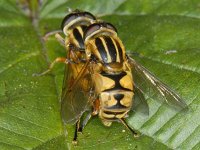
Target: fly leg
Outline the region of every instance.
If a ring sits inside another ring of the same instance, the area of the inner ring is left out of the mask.
[[[99,106],[100,104],[99,99],[95,99],[93,93],[94,95],[93,91],[94,93],[93,89],[90,89],[90,94],[89,99],[91,100],[89,100],[91,104],[92,106],[93,104],[93,109],[92,110],[87,113],[89,114],[86,114],[84,119],[83,120],[81,124],[81,126],[79,126],[78,132],[81,132],[81,134],[84,128],[87,124],[88,122],[91,118],[93,116],[97,115],[99,110]],[[83,119],[83,116],[82,117]]]
[[[74,136],[72,143],[75,145],[77,145],[78,131],[80,124],[80,118],[76,123],[75,129]]]
[[[82,133],[82,132],[84,128],[87,124],[89,120],[90,120],[92,116],[91,113],[88,113],[86,117],[82,122],[78,129],[78,132]]]
[[[60,44],[65,47],[65,40],[60,34],[56,33],[55,36],[55,37]]]
[[[44,35],[43,38],[44,41],[47,41],[50,36],[55,35],[55,37],[60,44],[65,47],[65,39],[58,33],[62,33],[62,30],[55,30],[50,32],[49,32]]]
[[[91,117],[91,112],[89,112],[86,117],[83,119],[84,115],[81,116],[81,117],[76,123],[75,129],[74,136],[72,143],[75,145],[77,145],[78,135],[79,131],[81,134],[83,130],[86,125],[90,119]],[[82,120],[83,120],[83,121],[80,121]]]
[[[82,133],[83,129],[84,129],[88,122],[91,118],[93,116],[97,115],[98,113],[99,107],[99,103],[100,103],[98,99],[96,99],[93,103],[93,110],[88,112],[86,113],[88,114],[83,114],[80,118],[76,123],[76,125],[74,135],[73,141],[72,143],[76,145],[77,143],[78,136],[78,132]]]
[[[71,63],[71,61],[64,57],[59,57],[57,58],[52,62],[47,70],[41,73],[36,73],[32,75],[35,76],[42,76],[50,72],[56,63],[63,63],[68,64],[70,61]],[[49,37],[50,36],[55,35],[55,36],[59,43],[63,46],[65,46],[65,41],[63,37],[59,34],[57,34],[63,32],[60,30],[56,30],[54,31],[49,32],[42,38],[46,41]]]
[[[130,131],[132,132],[130,133],[132,133],[134,137],[139,137],[140,135],[140,134],[132,129],[127,123],[124,118],[120,118],[122,119],[119,119],[124,126]]]
[[[53,68],[56,63],[63,63],[67,64],[71,61],[67,61],[69,60],[64,57],[59,57],[57,58],[52,62],[47,70],[43,72],[38,74],[38,73],[33,74],[33,76],[42,76],[50,72]]]
[[[93,111],[88,113],[84,120],[82,121],[81,126],[79,126],[78,132],[81,132],[81,134],[84,128],[87,124],[89,120],[90,120],[92,116],[94,116],[98,114],[99,104],[99,100],[95,100],[93,106]]]
[[[82,121],[81,126],[79,126],[78,132],[81,132],[81,134],[84,128],[87,124],[88,122],[91,118],[93,116],[97,115],[99,110],[99,100],[98,99],[94,101],[93,106],[93,111],[88,113],[84,120]]]
[[[62,33],[62,30],[53,30],[55,31],[51,31],[47,33],[43,36],[43,40],[46,41],[47,41],[49,37],[58,33]]]

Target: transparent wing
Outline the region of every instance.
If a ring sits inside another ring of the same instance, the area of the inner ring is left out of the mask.
[[[149,108],[146,100],[145,99],[144,93],[142,91],[137,85],[134,85],[134,96],[132,109],[134,112],[138,112],[145,115],[149,115]]]
[[[81,76],[75,86],[74,84],[72,89],[71,87],[72,85],[76,79],[74,78],[72,74],[71,67],[66,65],[65,70],[65,74],[63,82],[63,86],[61,100],[61,112],[62,118],[64,123],[68,124],[69,123],[74,124],[80,117],[88,108],[89,107],[89,103],[88,99],[92,91],[92,87],[91,82],[90,75],[85,73]]]
[[[141,91],[149,96],[149,97],[164,101],[166,103],[177,108],[187,108],[187,106],[186,104],[178,94],[177,94],[165,84],[156,77],[149,71],[144,67],[138,63],[133,59],[129,57],[128,60],[128,61],[132,68],[133,77],[134,79],[134,83]]]

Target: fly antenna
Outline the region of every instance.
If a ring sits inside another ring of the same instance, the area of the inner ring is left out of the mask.
[[[67,12],[70,13],[74,11],[69,7],[67,7]]]

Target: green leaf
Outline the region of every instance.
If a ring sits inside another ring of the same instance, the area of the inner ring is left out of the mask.
[[[33,149],[37,150],[76,149],[196,149],[200,149],[200,57],[200,5],[199,0],[172,1],[168,0],[141,1],[133,0],[100,0],[102,1],[86,0],[69,1],[61,0],[43,0],[41,4],[37,5],[33,2],[30,8],[21,6],[28,6],[25,0],[12,1],[0,0],[0,62],[0,149],[5,150],[16,150]],[[71,124],[67,126],[67,137],[62,125],[60,113],[60,96],[64,69],[64,65],[60,64],[56,65],[51,74],[40,77],[34,77],[33,74],[44,71],[55,58],[66,55],[65,49],[57,42],[52,35],[45,43],[42,38],[46,32],[59,29],[62,19],[66,14],[67,7],[74,9],[76,8],[88,11],[98,16],[104,16],[99,18],[110,22],[117,27],[119,35],[128,51],[132,51],[138,53],[134,58],[142,64],[181,95],[189,107],[189,111],[185,112],[178,112],[152,99],[147,100],[151,111],[149,116],[144,116],[138,113],[131,113],[127,120],[129,125],[143,133],[137,140],[132,135],[121,123],[114,123],[110,128],[104,127],[98,117],[92,118],[80,136],[78,146],[73,146],[71,143],[73,137],[74,128]]]

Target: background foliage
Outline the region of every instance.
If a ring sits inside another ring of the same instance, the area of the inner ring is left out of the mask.
[[[0,91],[0,150],[49,149],[140,149],[200,149],[200,37],[200,4],[199,0],[154,0],[150,1],[144,0],[103,0],[99,1],[91,0],[41,0],[39,4],[36,0],[29,1],[23,0],[0,0]],[[110,129],[103,126],[98,118],[92,119],[85,129],[83,134],[79,136],[79,144],[75,147],[71,145],[71,140],[73,136],[73,126],[68,126],[68,139],[64,137],[60,114],[60,94],[62,86],[62,80],[64,69],[64,65],[57,65],[51,74],[40,77],[33,77],[32,74],[44,71],[48,66],[49,63],[57,57],[66,55],[64,48],[60,46],[53,36],[46,43],[42,40],[45,33],[60,28],[60,24],[66,13],[67,8],[80,9],[92,12],[100,18],[109,21],[117,27],[119,34],[127,49],[141,54],[134,57],[141,63],[174,89],[176,89],[185,100],[189,107],[189,112],[177,112],[151,99],[148,102],[150,109],[150,116],[144,116],[138,113],[131,113],[128,121],[129,125],[138,130],[143,134],[140,138],[136,139],[119,123],[114,123]]]

